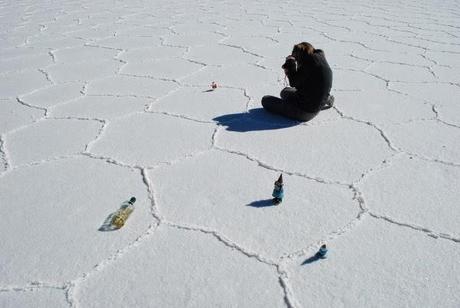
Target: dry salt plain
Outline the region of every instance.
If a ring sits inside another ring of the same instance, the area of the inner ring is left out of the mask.
[[[458,1],[195,1],[0,1],[0,206],[1,212],[0,307],[455,307],[460,307],[460,43],[460,6]],[[267,114],[259,108],[262,95],[275,94],[285,85],[280,66],[294,44],[306,40],[325,51],[334,73],[335,108],[325,111],[309,123],[298,123]],[[137,198],[135,211],[121,231],[99,232],[105,218],[133,195]],[[273,182],[283,172],[286,196],[281,206],[269,206]],[[315,261],[311,258],[324,241],[329,247],[328,259]],[[212,80],[220,85],[216,91],[207,91]]]

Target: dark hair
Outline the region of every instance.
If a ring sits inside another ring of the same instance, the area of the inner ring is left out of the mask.
[[[309,43],[307,42],[302,42],[293,46],[292,55],[296,54],[296,61],[302,65],[304,65],[310,62],[312,58],[312,56],[315,52],[315,48]]]

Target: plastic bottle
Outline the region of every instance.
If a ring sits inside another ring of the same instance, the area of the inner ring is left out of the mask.
[[[112,225],[116,227],[118,229],[122,227],[125,223],[134,209],[134,204],[137,198],[133,197],[128,201],[125,201],[121,206],[119,210],[115,213],[112,219]]]

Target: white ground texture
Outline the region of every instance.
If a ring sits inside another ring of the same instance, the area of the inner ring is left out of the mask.
[[[177,1],[111,1],[107,0],[73,1],[0,1],[0,289],[0,307],[460,307],[460,3],[456,1]],[[324,50],[334,73],[335,106],[305,124],[267,114],[259,105],[263,94],[277,95],[286,83],[280,67],[295,43],[307,41]],[[132,195],[137,198],[135,211],[121,230],[103,232],[99,230],[105,219]],[[285,198],[279,207],[270,204],[273,181],[284,173]],[[312,258],[322,242],[330,247],[326,260]],[[209,92],[213,80],[220,86]]]

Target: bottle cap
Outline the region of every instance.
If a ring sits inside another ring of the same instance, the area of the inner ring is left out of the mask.
[[[133,204],[134,203],[136,202],[136,198],[135,197],[131,197],[131,200],[130,198],[129,203]]]

